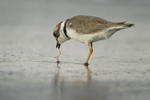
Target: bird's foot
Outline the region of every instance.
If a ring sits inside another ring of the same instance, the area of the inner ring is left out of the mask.
[[[57,64],[61,63],[59,62],[61,61],[57,61]]]
[[[84,65],[87,66],[90,64],[87,62],[85,62]]]

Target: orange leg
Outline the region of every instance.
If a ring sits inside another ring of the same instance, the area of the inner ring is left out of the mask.
[[[88,61],[93,51],[92,44],[93,43],[89,44],[88,43],[89,49],[89,54],[85,63],[83,64],[88,65]]]
[[[59,55],[57,57],[57,63],[59,63],[59,57],[61,54],[60,48],[59,50],[58,48],[59,52]]]

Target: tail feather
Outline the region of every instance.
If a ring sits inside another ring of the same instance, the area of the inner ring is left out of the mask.
[[[130,27],[134,26],[134,24],[124,24],[124,27]]]
[[[134,24],[130,24],[126,23],[128,24],[125,23],[127,21],[115,23],[116,25],[116,26],[124,28],[126,28],[134,26]]]
[[[134,24],[125,24],[125,22],[118,22],[120,23],[116,23],[112,24],[115,26],[110,27],[106,29],[105,28],[105,33],[107,33],[107,37],[105,38],[110,38],[114,33],[122,29],[123,29],[134,26]]]

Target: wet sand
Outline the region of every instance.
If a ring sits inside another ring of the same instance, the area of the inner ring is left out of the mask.
[[[8,0],[2,0],[0,4],[0,76],[0,100],[149,100],[150,96],[150,45],[149,47],[150,40],[149,27],[150,19],[149,21],[150,15],[149,11],[150,7],[150,3],[149,0],[142,0],[144,1],[136,0],[128,1],[122,0],[120,1],[116,0],[112,1],[108,0],[94,0],[92,1],[88,0],[74,1],[64,0],[63,2],[58,0],[52,1],[45,0],[41,1],[29,0],[15,0],[12,2]],[[59,52],[56,48],[56,41],[53,37],[52,32],[57,23],[61,21],[76,15],[91,15],[96,16],[115,22],[127,21],[127,22],[136,24],[131,28],[119,31],[112,36],[109,40],[105,40],[94,43],[93,46],[94,51],[89,61],[90,65],[86,66],[83,65],[88,55],[89,50],[87,45],[71,40],[61,45],[61,54],[59,58],[60,62],[58,65],[57,60],[57,56]]]

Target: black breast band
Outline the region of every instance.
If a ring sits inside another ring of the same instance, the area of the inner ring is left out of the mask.
[[[66,37],[70,39],[67,34],[66,27],[66,23],[68,22],[65,22],[64,26],[63,31]]]

